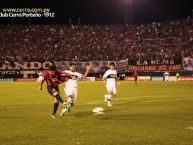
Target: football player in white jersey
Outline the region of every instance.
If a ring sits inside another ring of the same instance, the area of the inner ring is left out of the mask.
[[[169,72],[166,71],[164,74],[164,82],[167,83],[169,82],[169,76],[170,76]]]
[[[74,77],[72,78],[70,78],[65,82],[65,86],[64,90],[65,94],[67,97],[66,107],[63,109],[62,110],[60,116],[64,115],[64,113],[69,112],[70,112],[71,108],[74,104],[74,103],[77,98],[77,80],[80,79],[84,79],[86,78],[88,74],[90,69],[90,64],[86,65],[86,70],[84,74],[82,74],[78,72],[76,72],[76,65],[77,64],[74,63],[70,64],[69,70],[67,70],[63,71],[71,75],[72,76]]]
[[[109,67],[109,71],[108,69],[103,76],[103,79],[106,85],[107,93],[107,95],[105,95],[105,101],[106,101],[108,106],[112,106],[111,102],[112,98],[112,97],[116,95],[116,87],[117,75],[117,71],[115,69],[115,63],[111,62],[113,63],[110,63]]]

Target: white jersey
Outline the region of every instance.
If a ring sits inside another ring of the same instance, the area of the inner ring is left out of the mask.
[[[44,80],[43,74],[44,73],[40,72],[38,74],[39,78],[38,76],[37,81],[41,81],[40,82]]]
[[[167,82],[169,81],[169,76],[170,76],[169,72],[165,72],[164,75],[164,81]]]
[[[65,83],[66,87],[71,88],[77,88],[77,79],[81,79],[82,76],[83,75],[77,72],[74,72],[69,70],[65,70],[65,72],[71,75],[76,77],[76,79],[68,79]]]
[[[170,75],[169,72],[165,72],[164,75],[165,77]]]
[[[103,78],[107,79],[106,80],[106,86],[115,86],[117,75],[117,71],[115,70],[109,70],[111,69],[107,70],[103,76]]]

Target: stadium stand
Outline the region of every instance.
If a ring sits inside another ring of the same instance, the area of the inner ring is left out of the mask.
[[[177,59],[183,57],[193,57],[193,20],[189,19],[190,20],[173,21],[161,23],[155,22],[143,25],[84,25],[80,26],[54,25],[0,25],[0,52],[0,62],[27,61],[49,61],[74,60],[80,61],[103,60],[122,60],[128,58],[129,60],[152,59],[163,59],[172,58]]]

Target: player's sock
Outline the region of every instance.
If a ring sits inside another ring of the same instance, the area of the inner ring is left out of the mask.
[[[53,115],[55,115],[59,105],[59,103],[54,103],[54,105],[53,109],[54,107],[53,111]]]
[[[108,101],[108,106],[111,107],[112,106],[111,101]]]
[[[110,101],[111,101],[112,97],[112,95],[107,95],[107,100]]]
[[[105,97],[105,102],[109,101],[108,100],[108,95],[103,96]]]
[[[71,108],[72,107],[74,103],[70,103],[70,101],[64,109],[63,108],[60,114],[60,116],[63,116],[65,114],[63,113],[70,112]]]
[[[70,112],[72,106],[71,103],[68,103],[67,107],[66,105],[67,112]]]
[[[67,108],[66,106],[67,109],[69,113],[71,109],[71,108],[74,104],[72,98],[69,97],[67,101],[68,103]]]
[[[63,116],[66,111],[67,113],[67,109],[66,108],[62,109],[62,110],[60,114],[60,116]]]
[[[60,116],[63,116],[65,114],[63,113],[70,112],[71,108],[74,104],[71,98],[69,97],[67,100],[67,104],[65,108],[63,109],[62,110],[60,114]]]
[[[108,106],[112,106],[111,102],[112,96],[113,95],[107,95],[107,104]]]
[[[64,101],[63,100],[58,93],[56,96],[55,96],[58,101],[63,104]]]

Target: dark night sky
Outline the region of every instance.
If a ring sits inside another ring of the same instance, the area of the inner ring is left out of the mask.
[[[124,7],[125,5],[124,0],[54,0],[56,1],[46,0],[1,0],[1,8],[13,7],[17,8],[34,7],[38,7],[36,8],[43,7],[41,8],[47,7],[51,8],[54,13],[56,14],[56,18],[45,19],[41,18],[31,18],[31,23],[61,23],[68,24],[70,16],[72,19],[72,23],[76,24],[79,16],[80,18],[81,24],[124,24]],[[193,4],[193,0],[134,0],[134,23],[145,23],[153,21],[165,21],[173,19],[182,19],[192,15]],[[14,18],[14,23],[27,23],[28,20],[20,18]],[[0,23],[10,23],[10,18],[0,18]]]

